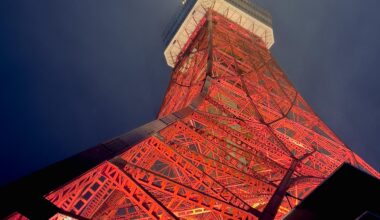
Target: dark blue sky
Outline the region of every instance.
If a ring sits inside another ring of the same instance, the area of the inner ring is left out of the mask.
[[[164,61],[161,34],[178,7],[180,0],[148,0],[130,1],[120,0],[108,1],[92,0],[70,1],[38,0],[1,0],[0,5],[0,132],[0,185],[88,148],[154,119],[159,109],[170,75],[170,69]],[[379,74],[380,56],[380,0],[359,1],[355,0],[338,1],[272,0],[255,1],[272,12],[276,43],[271,51],[297,88],[322,119],[356,152],[376,168],[380,170],[380,148],[378,144],[380,125],[380,78]]]

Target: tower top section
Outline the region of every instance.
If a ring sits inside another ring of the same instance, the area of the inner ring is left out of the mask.
[[[262,39],[268,49],[274,44],[274,36],[272,26],[272,19],[270,14],[266,11],[255,5],[248,0],[184,0],[182,8],[178,13],[174,21],[167,32],[164,40],[166,47],[164,54],[168,65],[174,67],[182,50],[186,48],[190,44],[191,40],[197,29],[204,20],[206,14],[209,8],[210,9],[224,16]]]

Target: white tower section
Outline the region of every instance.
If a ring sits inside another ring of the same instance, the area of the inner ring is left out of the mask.
[[[206,13],[210,8],[234,22],[262,39],[265,43],[268,49],[274,44],[274,37],[272,25],[271,15],[267,12],[251,3],[249,0],[188,0],[185,5],[182,13],[183,19],[182,23],[175,25],[172,29],[172,33],[169,37],[173,37],[167,42],[167,46],[164,53],[167,63],[170,67],[174,67],[177,61],[177,58],[183,48],[188,42],[192,34]]]

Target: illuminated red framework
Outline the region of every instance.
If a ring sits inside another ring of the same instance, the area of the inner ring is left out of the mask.
[[[104,161],[76,178],[45,194],[45,198],[61,210],[65,214],[74,218],[99,219],[266,219],[281,218],[328,176],[342,163],[347,162],[366,171],[379,178],[379,173],[367,164],[347,147],[317,116],[289,81],[270,53],[261,39],[215,12],[209,11],[190,38],[189,42],[178,58],[172,74],[172,78],[157,120],[148,126],[150,130],[142,129],[146,133],[137,132],[141,137],[137,143],[131,144],[122,137],[117,139],[123,146],[116,157]],[[10,219],[16,216],[22,218],[20,214],[13,214]],[[60,214],[51,219],[60,219]]]

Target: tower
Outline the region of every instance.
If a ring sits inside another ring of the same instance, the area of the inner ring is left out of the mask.
[[[380,174],[351,151],[317,116],[297,91],[268,51],[274,42],[270,15],[247,0],[188,0],[168,34],[164,55],[169,66],[173,67],[172,77],[157,120],[97,146],[76,156],[49,167],[8,187],[0,192],[10,202],[1,214],[12,214],[9,219],[48,217],[54,219],[62,219],[68,216],[77,219],[180,219],[270,219],[282,217],[338,167],[345,162],[352,164],[379,178]]]

